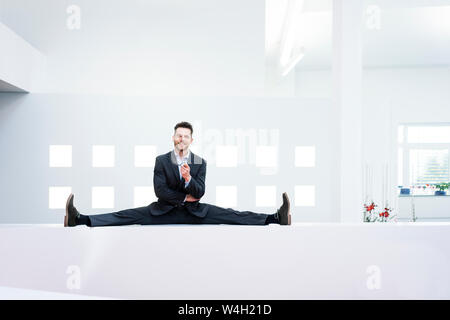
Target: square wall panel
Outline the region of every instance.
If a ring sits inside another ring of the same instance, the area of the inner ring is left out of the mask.
[[[295,187],[295,206],[301,206],[314,207],[315,205],[315,185],[298,185],[296,186]]]
[[[114,187],[92,187],[92,208],[96,209],[105,208],[114,208]]]
[[[219,167],[237,167],[238,161],[238,150],[237,146],[229,146],[219,145],[217,146],[216,147],[216,166]]]
[[[49,167],[72,167],[72,145],[50,145],[49,148]]]
[[[68,186],[52,186],[50,187],[49,188],[49,209],[65,209],[67,200],[69,196],[72,192],[72,188]]]
[[[276,186],[256,186],[256,198],[255,202],[257,207],[276,207]]]
[[[154,189],[152,186],[137,186],[135,187],[134,188],[134,207],[142,207],[147,206],[153,202],[157,201],[158,200],[155,194]]]
[[[235,186],[216,186],[216,205],[221,207],[228,208],[232,208],[237,206],[237,187]]]
[[[115,163],[115,146],[113,145],[93,145],[92,148],[92,166],[95,167],[114,167]]]
[[[157,148],[156,150],[156,146],[152,145],[137,145],[134,149],[134,163],[135,167],[153,167],[155,163]]]
[[[315,167],[315,146],[297,146],[295,149],[295,166],[298,167]]]
[[[277,157],[277,146],[256,146],[255,155],[256,167],[277,167],[278,160]]]

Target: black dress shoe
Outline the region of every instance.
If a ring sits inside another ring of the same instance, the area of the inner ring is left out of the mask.
[[[289,199],[287,194],[285,191],[282,195],[283,199],[283,203],[279,209],[278,209],[276,214],[278,218],[280,225],[291,225],[290,205]]]
[[[67,200],[66,205],[66,214],[64,220],[64,227],[72,227],[77,225],[76,223],[76,219],[80,217],[80,213],[77,210],[73,205],[73,201],[74,195],[70,194]]]

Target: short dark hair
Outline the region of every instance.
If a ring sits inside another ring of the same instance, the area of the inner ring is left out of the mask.
[[[182,128],[186,128],[190,129],[191,133],[191,137],[193,133],[193,128],[191,124],[188,122],[182,121],[184,122],[180,122],[175,125],[174,130],[175,132],[176,130],[176,129],[181,127]]]

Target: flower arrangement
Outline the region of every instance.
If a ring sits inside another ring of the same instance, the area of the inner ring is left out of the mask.
[[[387,206],[382,210],[380,212],[376,212],[375,208],[379,207],[373,201],[368,205],[364,204],[364,222],[388,222],[394,219],[396,216],[391,215],[391,213],[393,209]]]
[[[387,222],[393,219],[396,216],[392,216],[391,217],[390,212],[392,212],[392,208],[384,208],[384,211],[380,212],[379,215],[379,221],[382,222]]]
[[[392,171],[391,173],[389,162],[384,162],[381,167],[381,178],[377,183],[381,188],[381,192],[378,196],[381,204],[381,206],[377,211],[378,205],[373,201],[374,197],[374,170],[372,166],[366,163],[364,171],[364,182],[365,182],[363,190],[364,198],[364,213],[363,222],[382,222],[397,221],[397,216],[392,214],[393,210],[389,205],[392,201],[393,197],[392,182]]]

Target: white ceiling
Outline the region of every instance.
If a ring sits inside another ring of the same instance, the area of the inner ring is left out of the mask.
[[[449,0],[362,0],[365,6],[372,5],[376,5],[386,9],[403,8],[428,7],[435,6],[444,6],[449,5]],[[305,4],[304,7],[305,11],[313,12],[316,11],[331,11],[333,3],[333,0],[305,0]]]
[[[446,66],[450,65],[450,0],[364,0],[366,11],[363,17],[362,47],[363,63],[365,67],[389,67]],[[297,21],[296,31],[298,44],[305,48],[306,54],[297,66],[297,70],[302,70],[330,68],[332,61],[332,0],[304,0],[303,12]],[[288,0],[270,0],[269,15],[279,15],[278,19],[284,19]],[[374,7],[378,10],[379,27],[375,28],[369,26],[373,18],[368,8]]]
[[[381,29],[377,30],[363,29],[363,62],[365,66],[377,67],[427,66],[450,65],[450,0],[365,0],[365,4],[379,5]],[[143,30],[156,34],[160,31],[154,29],[148,18],[165,20],[176,19],[179,27],[184,12],[195,13],[197,20],[201,20],[204,25],[203,33],[214,26],[215,20],[208,19],[208,13],[216,10],[214,1],[155,0],[151,1],[138,0],[122,1],[96,0],[96,6],[91,8],[90,0],[78,0],[83,10],[84,17],[96,16],[96,30],[90,33],[94,39],[97,32],[102,35],[102,45],[114,48],[118,38],[124,37],[139,50]],[[20,0],[0,0],[0,20],[45,54],[70,50],[70,45],[64,39],[66,31],[61,26],[66,18],[65,10],[67,5],[65,1],[43,0],[36,1]],[[332,35],[332,0],[306,0],[302,20],[298,22],[299,33],[306,49],[306,55],[297,67],[306,69],[327,68],[331,66]],[[190,37],[196,38],[196,29],[186,25]],[[264,32],[263,19],[260,33],[255,28],[255,38],[259,38]],[[258,2],[250,1],[245,5],[257,7]],[[184,30],[172,30],[182,38]],[[264,10],[255,9],[256,14],[264,14]],[[248,22],[253,23],[258,20],[253,17]],[[239,7],[234,11],[239,15]],[[265,42],[261,38],[263,50]],[[156,42],[162,40],[155,37]],[[92,50],[96,49],[93,42]]]
[[[450,65],[450,0],[447,6],[443,6],[399,8],[380,8],[380,29],[370,29],[364,26],[363,33],[363,64],[368,67],[394,67]],[[332,15],[330,11],[317,11],[313,12],[304,12],[303,21],[299,21],[298,29],[308,53],[298,67],[308,69],[330,67],[332,56]]]

